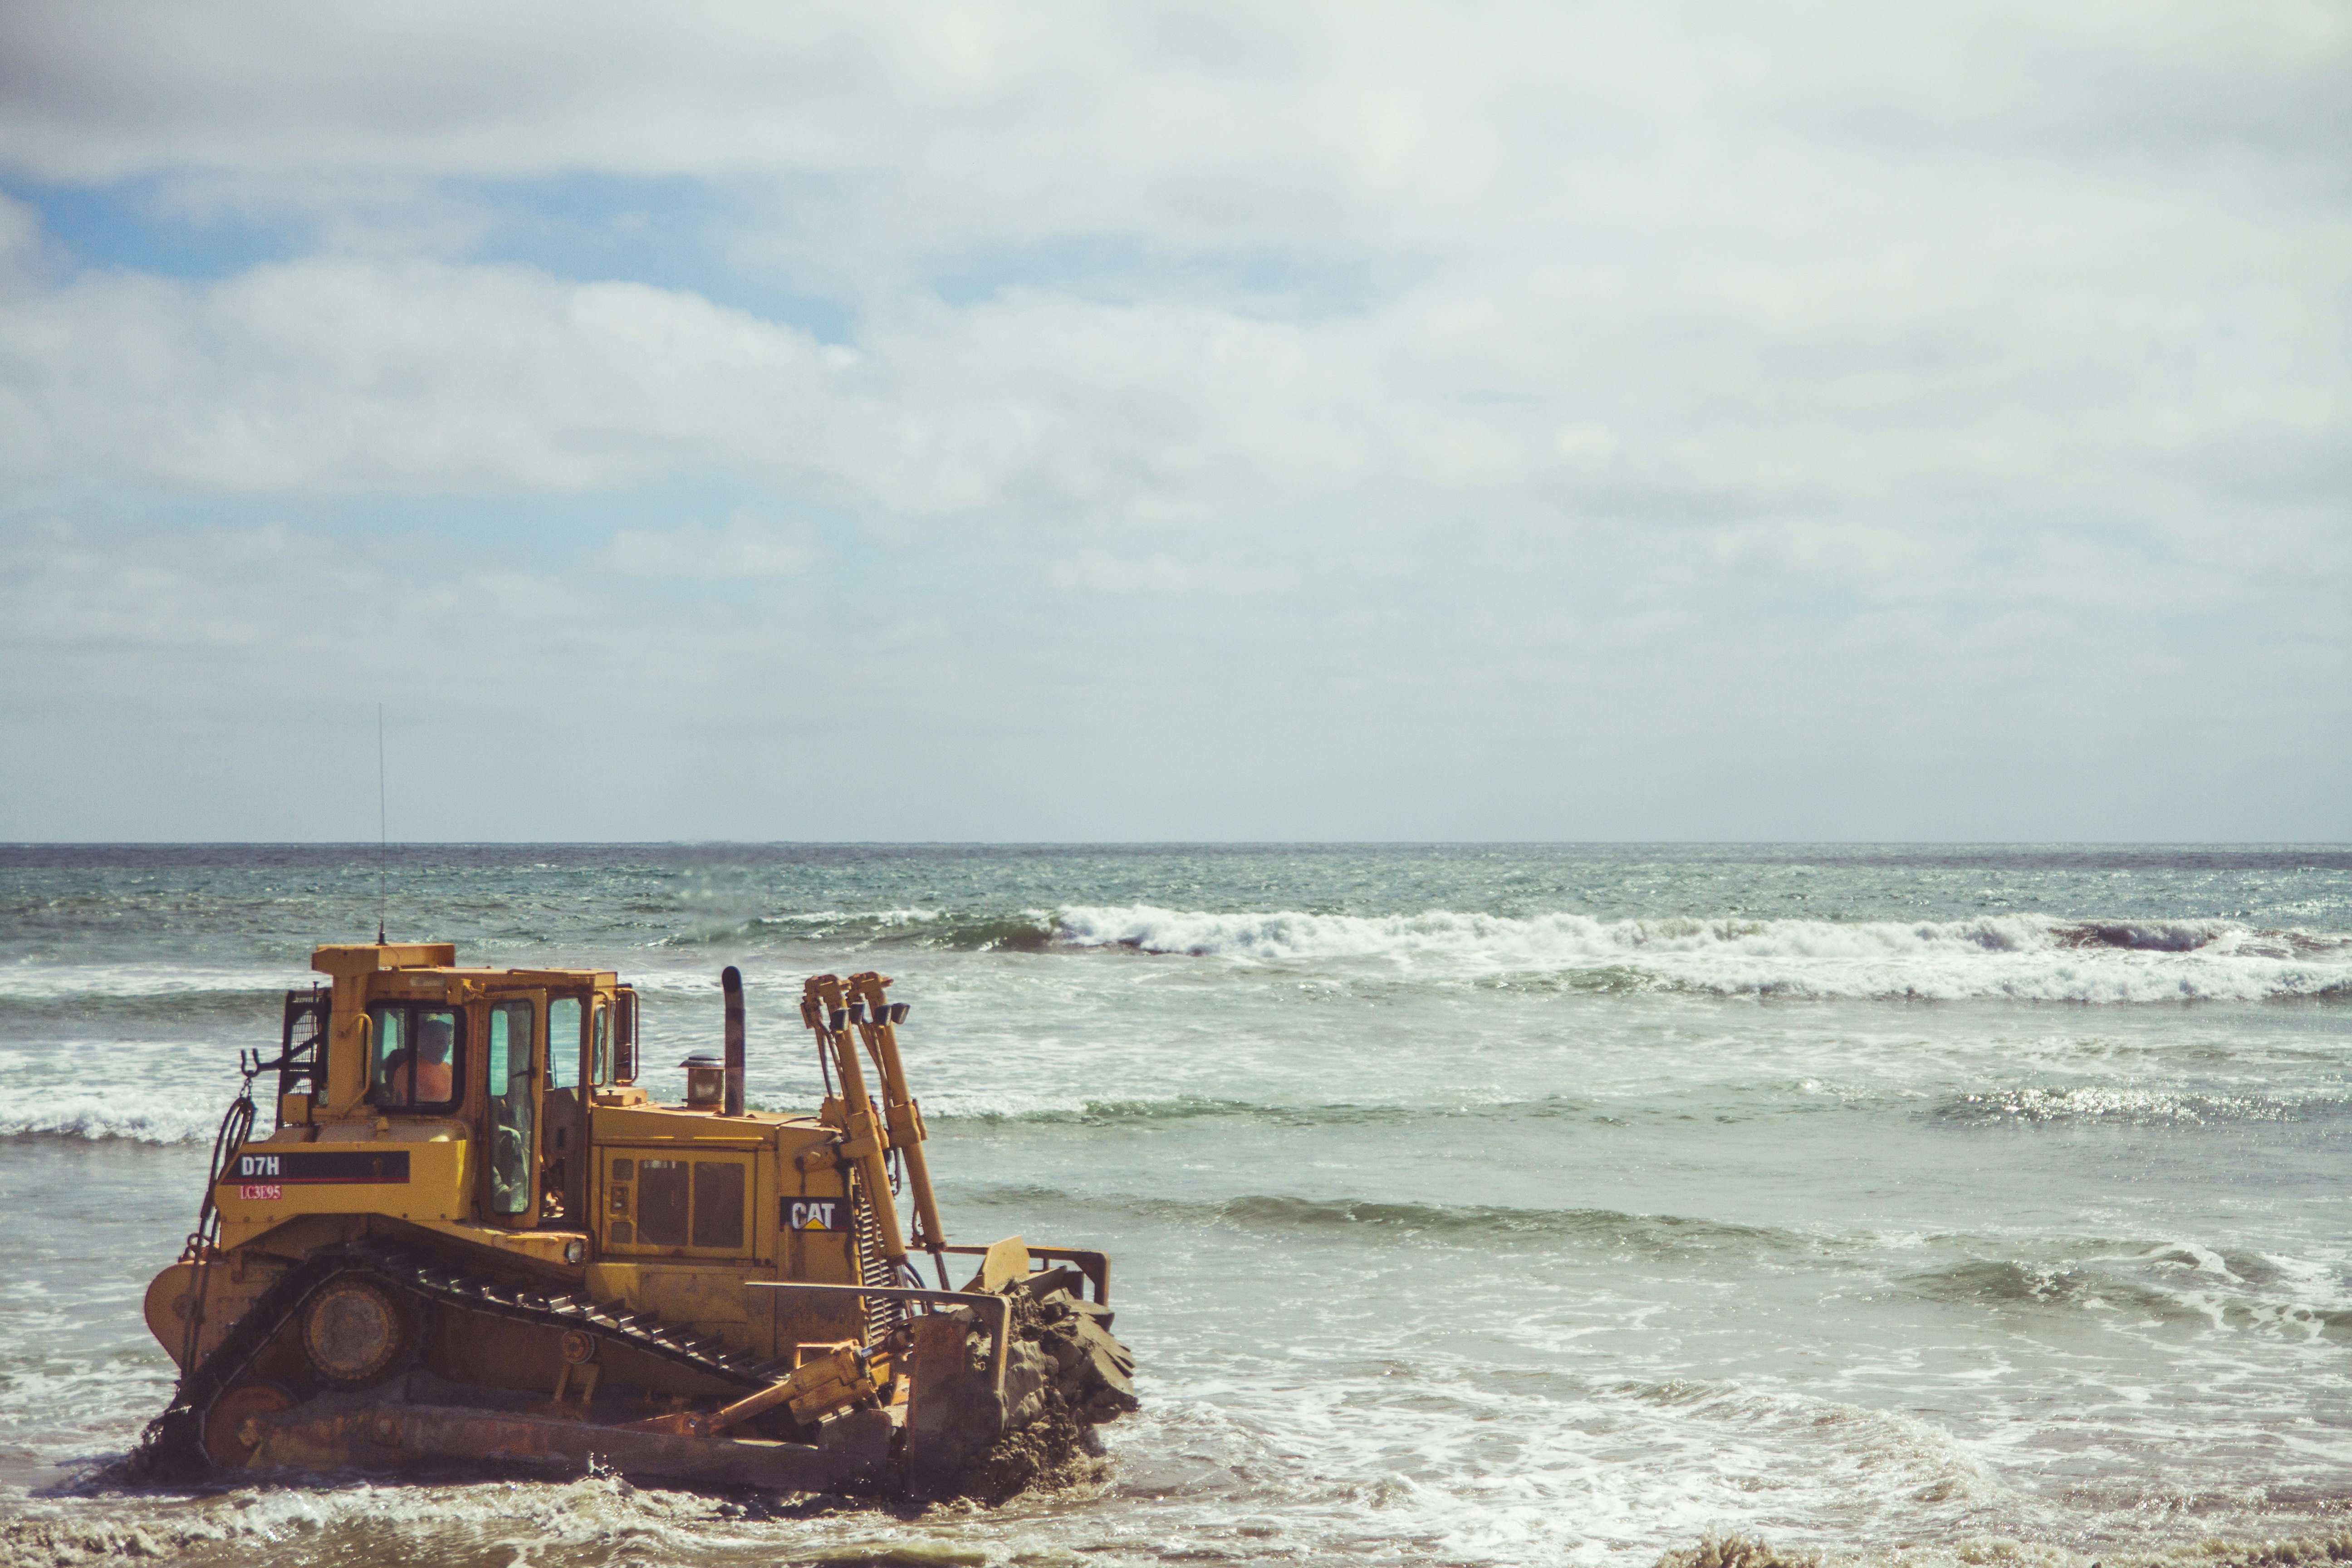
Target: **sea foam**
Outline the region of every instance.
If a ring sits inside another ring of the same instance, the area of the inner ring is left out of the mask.
[[[2352,995],[2352,938],[2331,933],[2255,929],[2224,921],[2084,921],[2020,913],[1955,921],[1837,921],[1818,920],[1672,919],[1604,921],[1571,912],[1518,917],[1436,910],[1411,915],[1370,916],[1190,911],[1138,906],[1072,906],[1058,911],[1058,940],[1070,945],[1292,965],[1365,960],[1435,974],[1597,969],[1633,970],[1660,987],[1740,994],[1949,1000],[1988,997],[2095,1004]]]
[[[72,1092],[54,1098],[33,1098],[0,1114],[0,1138],[48,1137],[91,1141],[120,1139],[134,1142],[173,1143],[206,1141],[213,1137],[234,1091],[208,1098],[188,1093],[124,1092],[112,1096]],[[265,1110],[261,1127],[266,1131],[269,1124]]]

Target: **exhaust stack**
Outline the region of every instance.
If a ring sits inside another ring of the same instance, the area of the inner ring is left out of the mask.
[[[741,978],[738,967],[730,964],[722,971],[721,981],[724,998],[724,1097],[722,1114],[732,1117],[745,1114],[745,1014]]]

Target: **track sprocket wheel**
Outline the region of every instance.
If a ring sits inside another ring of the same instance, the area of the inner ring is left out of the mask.
[[[339,1389],[368,1388],[404,1369],[412,1362],[420,1336],[416,1317],[394,1285],[362,1273],[337,1277],[320,1289],[304,1308],[299,1327],[301,1345],[310,1367],[322,1382]]]
[[[204,1446],[207,1456],[222,1468],[234,1470],[244,1467],[254,1453],[254,1446],[245,1441],[241,1430],[248,1417],[290,1409],[299,1401],[291,1391],[276,1383],[256,1380],[242,1383],[225,1392],[205,1415]]]

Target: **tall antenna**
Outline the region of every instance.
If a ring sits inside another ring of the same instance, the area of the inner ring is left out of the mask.
[[[380,817],[379,897],[379,923],[377,945],[385,944],[385,918],[388,854],[388,816],[385,788],[383,706],[381,700],[378,705],[379,732],[379,797]]]

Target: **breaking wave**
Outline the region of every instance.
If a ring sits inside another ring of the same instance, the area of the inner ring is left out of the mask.
[[[1057,1100],[1037,1095],[949,1091],[927,1098],[924,1110],[929,1121],[1046,1125],[1118,1126],[1226,1118],[1288,1126],[1339,1127],[1395,1124],[1451,1118],[1541,1120],[1593,1114],[1591,1101],[1557,1097],[1529,1100],[1498,1098],[1490,1101],[1462,1100],[1391,1103],[1323,1103],[1241,1100],[1194,1095],[1116,1100]]]
[[[179,1008],[243,1006],[260,1004],[274,1013],[288,990],[304,987],[324,977],[301,972],[205,970],[165,964],[79,965],[28,963],[0,968],[0,1006],[32,1006],[79,1004],[151,1005]]]
[[[1213,959],[1244,965],[1325,966],[1508,989],[1599,994],[1677,991],[1735,995],[1941,1001],[1982,997],[2095,1004],[2352,998],[2352,936],[2212,919],[2118,921],[2011,914],[1939,921],[1662,918],[1605,921],[1570,912],[1517,916],[1442,910],[1388,915],[1191,910],[1138,903],[1038,909],[832,909],[771,915],[653,938],[647,947],[683,958],[707,951],[816,954],[836,967],[855,952],[901,950],[1045,954],[1110,951]],[[0,965],[0,1010],[91,1007],[125,1018],[194,1008],[216,1013],[271,1006],[285,989],[317,978],[307,973],[137,964],[84,965]],[[659,964],[635,978],[650,988],[702,989],[708,977],[668,973]]]
[[[1217,1223],[1249,1230],[1311,1232],[1339,1227],[1356,1227],[1409,1237],[1475,1238],[1508,1237],[1586,1237],[1652,1250],[1683,1251],[1729,1247],[1745,1252],[1793,1246],[1811,1249],[1811,1240],[1767,1228],[1677,1215],[1643,1215],[1599,1208],[1540,1209],[1475,1205],[1456,1205],[1356,1200],[1316,1200],[1277,1195],[1247,1195],[1213,1205],[1211,1217]]]
[[[847,946],[852,948],[911,947],[965,952],[1045,952],[1061,934],[1052,911],[1035,910],[987,911],[906,908],[867,911],[824,910],[757,917],[729,925],[661,938],[650,944],[656,948]]]
[[[2087,1085],[2066,1087],[2023,1086],[1958,1096],[1938,1106],[1934,1113],[1938,1120],[1966,1125],[2103,1122],[2125,1125],[2151,1126],[2225,1122],[2289,1122],[2326,1120],[2352,1114],[2352,1101],[2335,1094],[2218,1093],[2170,1089]]]
[[[1636,973],[1654,988],[1732,994],[1947,1000],[1983,997],[2090,1003],[2352,997],[2352,938],[2336,934],[2253,928],[2225,921],[2072,921],[2029,914],[1935,922],[1663,919],[1606,921],[1571,913],[1517,917],[1438,910],[1395,916],[1192,912],[1138,906],[1065,908],[1059,914],[1057,937],[1065,944],[1265,963],[1361,961],[1482,978],[1504,972],[1598,972],[1597,989],[1629,989]]]
[[[131,1103],[90,1094],[24,1103],[0,1112],[0,1139],[57,1138],[85,1142],[117,1140],[152,1145],[208,1142],[215,1135],[231,1095]]]
[[[1996,1306],[2126,1310],[2168,1320],[2183,1321],[2206,1319],[2210,1314],[2176,1294],[2079,1266],[2049,1265],[2011,1258],[1973,1258],[1913,1276],[1909,1283],[1918,1293],[1938,1300],[1981,1302]]]
[[[1972,1257],[1909,1276],[1905,1286],[1927,1299],[1979,1304],[1998,1310],[2073,1310],[2154,1321],[2278,1333],[2304,1341],[2341,1339],[2352,1327],[2352,1311],[2330,1271],[2245,1251],[2221,1252],[2192,1243],[2175,1242],[2137,1250],[2110,1249],[2103,1258],[2042,1260],[2009,1257]]]
[[[1660,1253],[1721,1252],[1815,1252],[1842,1246],[1836,1237],[1675,1215],[1642,1215],[1601,1208],[1543,1208],[1382,1201],[1357,1198],[1316,1199],[1262,1193],[1213,1201],[1127,1195],[1076,1200],[1163,1222],[1265,1234],[1312,1235],[1347,1233],[1360,1237],[1481,1244],[1509,1238],[1520,1244],[1545,1239]],[[967,1201],[1031,1211],[1042,1204],[1069,1204],[1074,1194],[1053,1189],[1008,1184],[967,1194]]]

